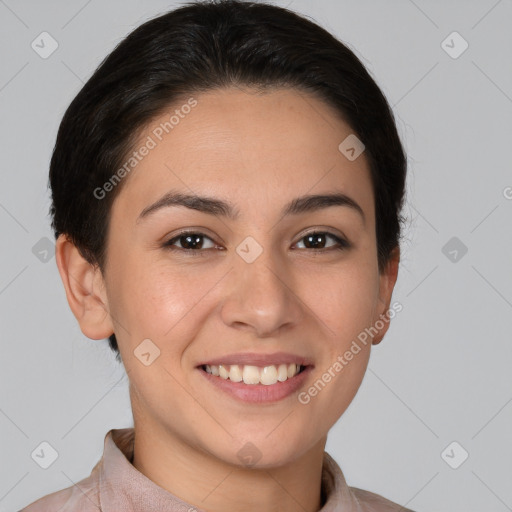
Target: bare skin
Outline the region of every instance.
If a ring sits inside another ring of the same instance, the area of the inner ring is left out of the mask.
[[[63,234],[56,244],[57,261],[69,304],[87,338],[102,340],[115,332],[129,380],[136,436],[133,465],[155,483],[194,506],[212,512],[243,511],[317,512],[321,507],[321,469],[328,431],[352,402],[366,371],[372,345],[380,342],[388,327],[389,321],[369,343],[307,404],[300,403],[296,393],[274,403],[258,404],[242,402],[210,385],[196,366],[203,361],[240,352],[270,353],[283,351],[311,358],[315,367],[300,391],[308,390],[366,328],[373,325],[388,311],[400,261],[398,248],[382,274],[378,271],[373,190],[365,154],[350,162],[337,147],[353,131],[328,105],[309,95],[286,88],[262,94],[232,88],[194,95],[198,103],[130,173],[113,205],[107,245],[108,262],[104,274],[86,262]],[[171,190],[223,199],[240,212],[236,220],[183,207],[165,207],[137,221],[140,212]],[[290,200],[305,195],[336,193],[346,194],[361,207],[364,217],[354,208],[339,205],[282,217],[281,210]],[[160,349],[160,356],[147,367],[133,354],[137,346],[148,337]],[[250,235],[263,250],[253,263],[246,262],[235,250]],[[184,238],[174,241],[175,252],[164,245],[186,228],[205,237],[185,255]],[[261,457],[253,468],[245,467],[237,454],[248,441],[257,447]],[[336,240],[327,235],[318,247],[309,245],[306,235],[319,232],[346,240],[351,246],[340,251]],[[141,133],[141,144],[158,124],[170,118],[166,112]]]

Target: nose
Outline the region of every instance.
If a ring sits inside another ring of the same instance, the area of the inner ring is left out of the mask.
[[[269,250],[264,250],[256,260],[251,263],[246,262],[242,257],[235,259],[235,267],[230,273],[230,281],[227,287],[230,291],[222,304],[221,315],[223,322],[230,327],[253,332],[255,336],[262,338],[276,336],[279,331],[296,327],[304,316],[303,303],[300,299],[294,285],[294,278],[291,271],[282,260],[278,261]]]

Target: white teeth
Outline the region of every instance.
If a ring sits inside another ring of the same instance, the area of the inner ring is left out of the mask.
[[[243,380],[245,384],[258,384],[260,381],[260,373],[259,368],[255,366],[245,365],[243,369]]]
[[[277,377],[280,382],[286,381],[288,377],[287,370],[287,365],[285,364],[280,364],[278,368],[278,375]]]
[[[224,379],[228,379],[234,382],[240,382],[242,381],[246,384],[252,385],[260,383],[264,385],[272,385],[278,382],[283,382],[299,373],[301,366],[292,363],[290,364],[271,365],[263,367],[259,367],[251,365],[205,365],[206,372]]]
[[[275,365],[271,366],[268,366],[263,368],[261,375],[260,382],[265,385],[270,385],[275,384],[278,380],[278,371]]]
[[[240,365],[231,365],[230,368],[229,375],[229,379],[234,382],[241,382],[243,379],[242,371],[239,366]]]
[[[229,376],[229,372],[225,366],[221,365],[219,365],[218,368],[219,372],[219,376],[224,379],[227,379]]]

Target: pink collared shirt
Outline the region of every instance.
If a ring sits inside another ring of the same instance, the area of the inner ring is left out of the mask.
[[[160,487],[140,472],[132,465],[134,432],[133,428],[112,429],[105,435],[103,456],[93,469],[90,475],[73,486],[53,493],[41,498],[24,508],[19,512],[204,512]],[[319,512],[413,512],[376,494],[356,488],[349,487],[339,466],[328,453],[324,451],[324,459],[322,471],[322,491],[327,500]]]

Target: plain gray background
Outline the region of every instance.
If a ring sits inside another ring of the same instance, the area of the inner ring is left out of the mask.
[[[340,0],[288,0],[273,2],[308,15],[345,42],[363,61],[392,104],[409,162],[406,239],[402,247],[402,264],[394,296],[403,306],[382,343],[373,349],[368,372],[355,400],[330,433],[327,449],[340,465],[350,485],[367,489],[421,512],[512,511],[512,344],[512,175],[510,161],[512,114],[512,1]],[[105,342],[84,338],[69,308],[51,249],[45,259],[45,237],[54,242],[49,224],[48,163],[63,112],[96,67],[124,36],[145,20],[180,4],[172,1],[26,1],[0,0],[1,51],[0,92],[2,155],[0,197],[1,256],[0,279],[1,340],[0,463],[0,512],[16,510],[44,495],[69,486],[87,476],[102,454],[104,435],[109,429],[132,426],[126,375]],[[58,451],[58,459],[46,471],[35,463],[30,454],[44,440]],[[44,60],[30,45],[45,30],[59,43],[56,51]]]

